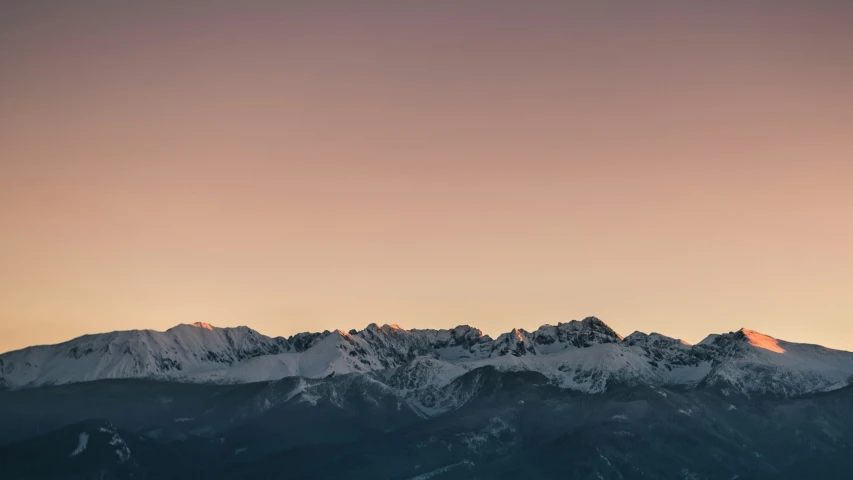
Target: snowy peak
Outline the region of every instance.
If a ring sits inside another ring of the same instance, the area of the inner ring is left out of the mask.
[[[853,383],[853,354],[816,345],[804,344],[783,341],[749,329],[742,329],[738,331],[708,337],[698,347],[702,353],[712,359],[714,368],[702,381],[702,385],[718,387],[725,393],[735,392],[747,395],[764,394],[788,397],[807,393],[837,389]]]
[[[678,348],[683,349],[692,347],[690,344],[682,340],[655,333],[647,334],[637,331],[626,337],[623,340],[626,345],[657,348]]]
[[[536,354],[533,337],[528,331],[515,328],[511,332],[500,335],[495,341],[495,345],[493,346],[491,356],[497,356],[512,355],[517,357],[524,356],[528,354]]]
[[[745,352],[754,349],[759,349],[778,354],[784,354],[786,351],[782,344],[788,343],[783,341],[778,340],[773,337],[749,329],[743,328],[735,332],[730,332],[725,334],[711,335],[701,342],[700,345],[713,346],[724,350],[731,353],[738,352]]]
[[[214,327],[208,323],[200,322],[196,322],[192,324],[189,325],[196,328],[200,328],[208,330],[214,330]]]
[[[742,329],[738,332],[748,339],[749,344],[755,347],[781,354],[785,353],[785,349],[779,345],[779,341],[772,337],[747,329]]]
[[[296,352],[302,352],[312,347],[321,339],[329,335],[330,332],[326,331],[325,332],[319,333],[305,332],[299,333],[288,338],[288,343],[294,348]]]
[[[170,376],[181,376],[184,372],[208,370],[227,367],[254,357],[279,354],[290,350],[289,344],[283,338],[270,338],[246,327],[207,329],[184,324],[172,328],[164,332],[149,330],[120,331],[94,335],[85,335],[57,345],[31,347],[2,355],[7,383],[18,386],[76,382],[108,378],[128,378]]]
[[[432,329],[424,329],[420,330],[416,329],[410,331],[413,335],[422,337],[428,340],[437,349],[443,349],[458,348],[464,350],[471,350],[477,346],[492,342],[491,338],[480,330],[466,325],[461,325],[451,329],[434,330]]]
[[[601,320],[595,317],[588,317],[580,321],[575,320],[565,323],[560,323],[556,326],[544,325],[533,333],[534,342],[537,352],[542,354],[563,350],[570,347],[579,348],[588,348],[595,345],[621,342],[622,337]]]

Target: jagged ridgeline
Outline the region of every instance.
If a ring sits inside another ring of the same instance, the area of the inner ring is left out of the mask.
[[[181,325],[164,332],[143,330],[87,335],[58,345],[33,347],[0,355],[0,479],[109,478],[467,479],[472,478],[669,479],[846,479],[853,470],[853,353],[783,341],[747,329],[708,337],[696,346],[658,334],[634,333],[623,338],[599,319],[593,318],[543,326],[533,332],[517,329],[493,339],[468,325],[446,330],[406,330],[394,325],[370,325],[362,331],[307,333],[273,339],[246,327],[218,328],[205,324]]]
[[[494,339],[467,325],[443,330],[406,330],[396,325],[370,325],[363,330],[303,333],[288,337],[267,337],[247,327],[217,328],[203,323],[180,325],[166,331],[138,330],[86,335],[58,345],[36,346],[0,355],[0,381],[7,388],[22,388],[106,379],[144,378],[197,383],[247,383],[293,377],[320,379],[343,374],[366,374],[407,395],[417,397],[418,390],[442,387],[467,372],[489,365],[500,371],[539,372],[555,386],[587,393],[600,393],[615,385],[684,386],[690,387],[719,385],[722,390],[744,394],[765,393],[787,396],[845,387],[853,374],[853,354],[814,346],[781,341],[750,330],[710,336],[696,346],[655,333],[649,335],[637,332],[623,338],[602,321],[592,316],[582,320],[543,326],[531,333],[517,328]]]

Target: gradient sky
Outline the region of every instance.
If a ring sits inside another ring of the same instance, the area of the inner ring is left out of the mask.
[[[0,351],[69,339],[80,334],[204,321],[219,326],[249,325],[270,336],[395,322],[406,328],[476,326],[491,334],[596,315],[625,336],[635,330],[656,331],[697,343],[708,333],[750,328],[781,338],[853,350],[853,27],[853,2],[686,2],[610,2],[608,7],[558,2],[424,2],[418,7],[395,2],[56,2],[3,2],[0,6]]]

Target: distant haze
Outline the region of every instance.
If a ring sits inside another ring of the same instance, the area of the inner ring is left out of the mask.
[[[270,336],[395,322],[405,328],[475,326],[492,335],[596,314],[621,334],[655,330],[696,343],[709,331],[726,332],[746,327],[783,339],[853,349],[853,2],[634,2],[582,7],[546,2],[426,2],[417,7],[395,2],[63,2],[7,2],[0,13],[0,352],[93,332],[170,326],[201,321],[220,326],[248,325]]]

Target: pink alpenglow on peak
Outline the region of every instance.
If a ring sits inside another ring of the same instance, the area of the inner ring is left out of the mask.
[[[208,330],[214,330],[213,326],[207,323],[201,322],[196,322],[190,325],[190,326],[198,328],[200,328]]]
[[[774,338],[752,330],[742,329],[741,332],[746,336],[749,341],[750,345],[780,354],[783,354],[787,351],[781,347],[778,340]]]

